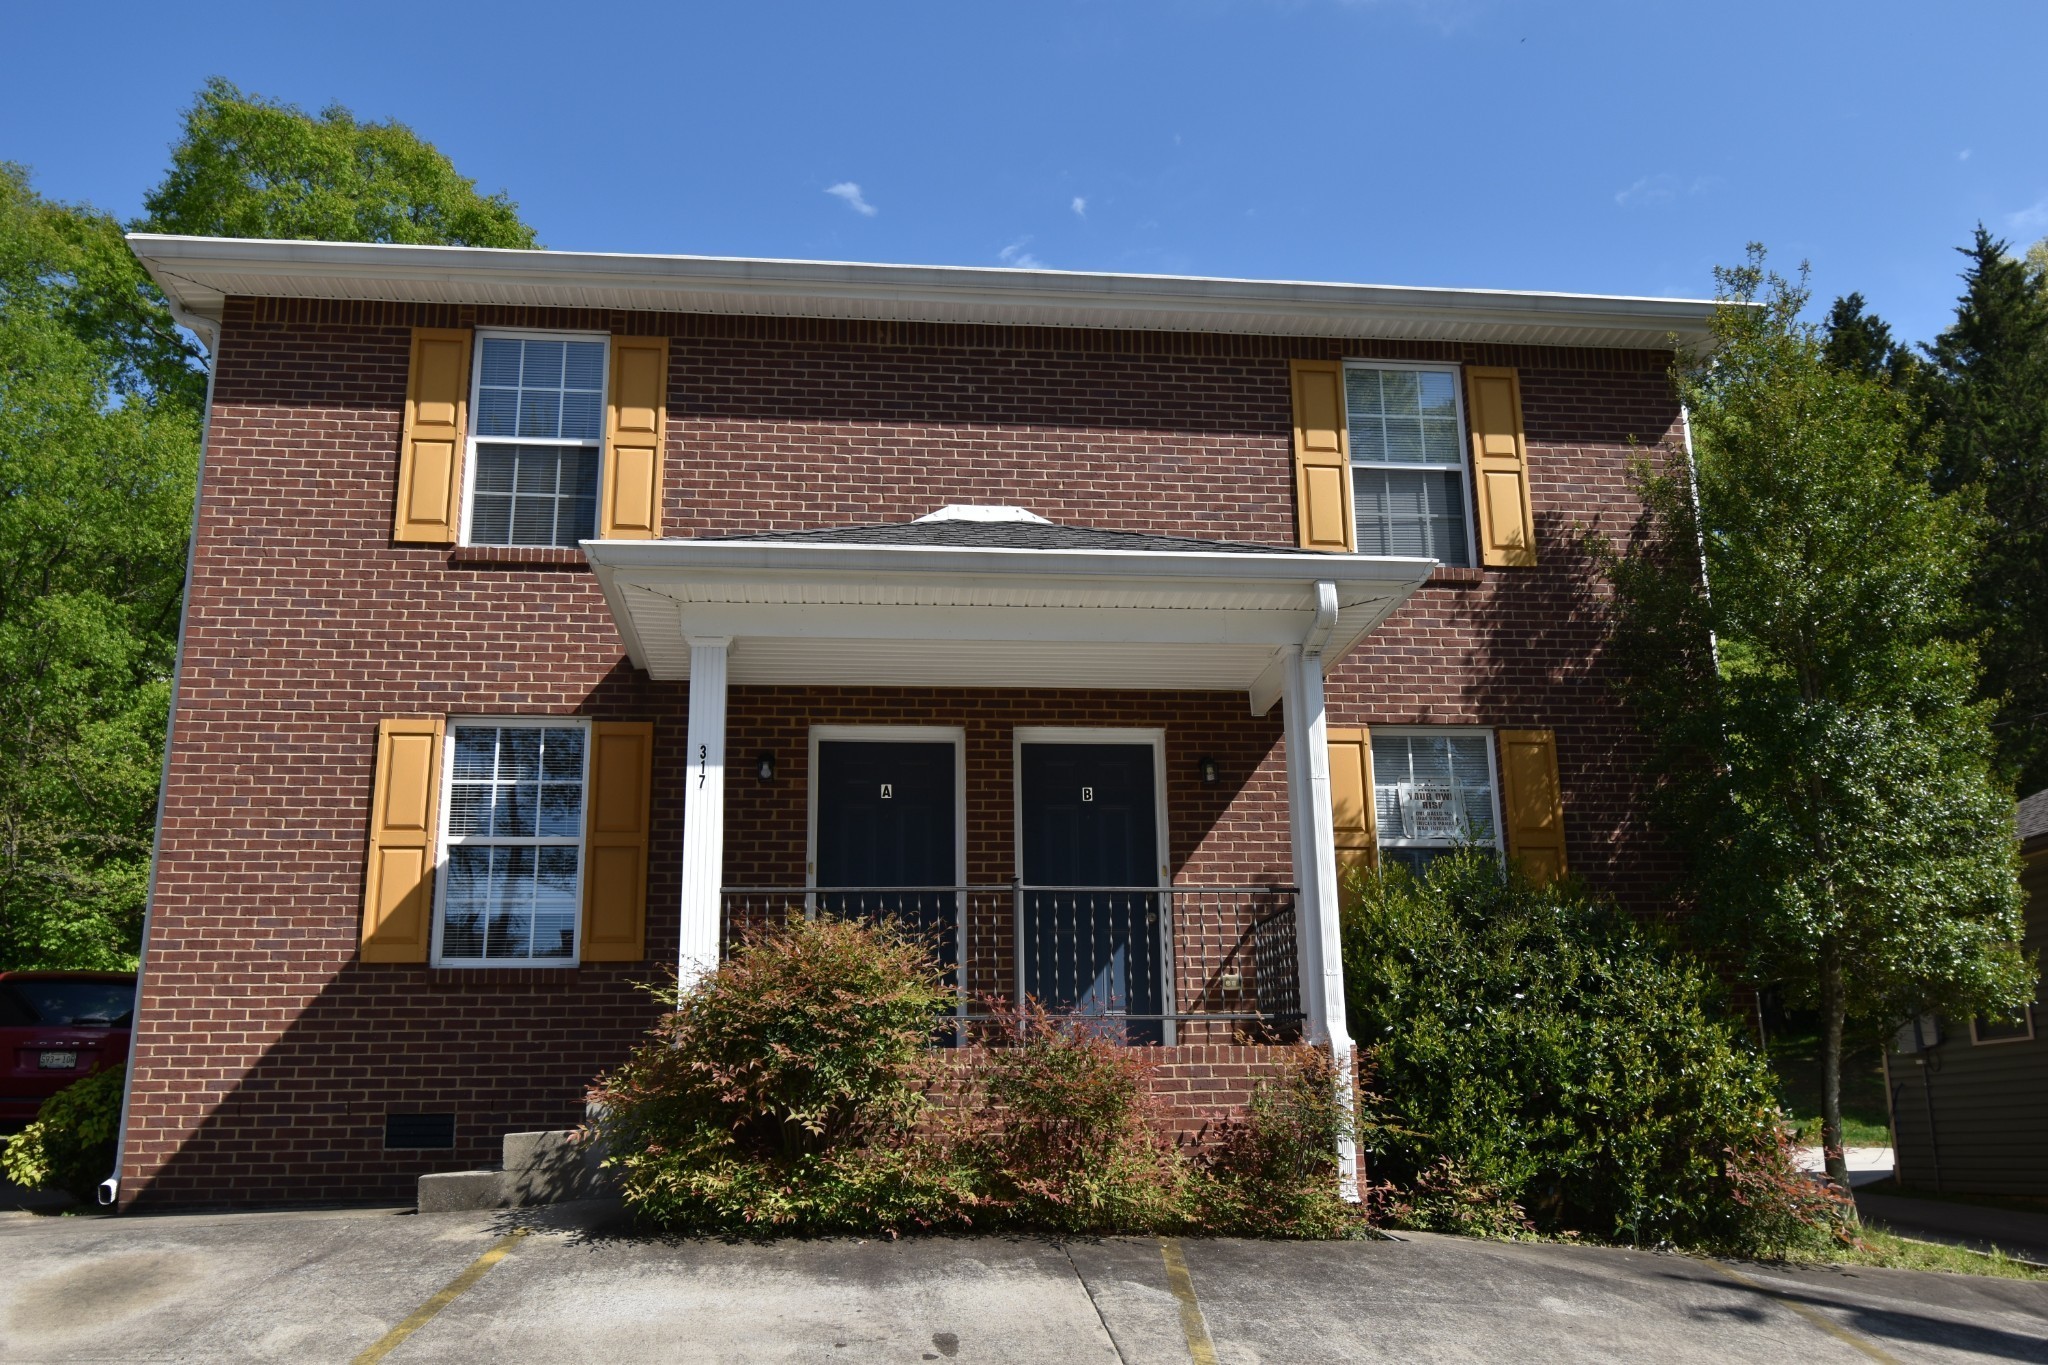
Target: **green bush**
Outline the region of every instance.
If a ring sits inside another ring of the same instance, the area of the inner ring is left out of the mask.
[[[678,1003],[626,1063],[594,1084],[589,1096],[605,1115],[599,1125],[630,1208],[654,1225],[680,1230],[735,1232],[881,1231],[959,1223],[972,1198],[941,1144],[920,1133],[933,1029],[954,998],[922,945],[895,928],[800,918],[747,944]]]
[[[1378,1090],[1360,1134],[1389,1214],[1412,1225],[1500,1234],[1523,1228],[1637,1245],[1665,1242],[1746,1251],[1776,1249],[1839,1227],[1838,1201],[1792,1171],[1778,1123],[1768,1068],[1720,1012],[1712,973],[1659,930],[1567,886],[1539,888],[1476,852],[1436,862],[1419,881],[1399,866],[1357,878],[1350,888],[1342,931],[1350,1026],[1378,1069]]]
[[[1359,1206],[1340,1197],[1337,1146],[1352,1135],[1354,1116],[1342,1100],[1341,1086],[1347,1084],[1326,1052],[1304,1046],[1280,1076],[1256,1086],[1246,1116],[1226,1126],[1199,1169],[1192,1193],[1193,1221],[1207,1235],[1322,1239],[1342,1236],[1360,1227]]]
[[[1172,1146],[1146,1086],[1146,1050],[1112,1043],[1099,1020],[1057,1017],[1032,1004],[1002,1024],[1000,1046],[954,1051],[932,1048],[936,1025],[954,999],[924,946],[891,927],[802,919],[747,942],[678,1004],[624,1064],[592,1085],[599,1129],[628,1206],[647,1223],[673,1231],[752,1234],[887,1233],[972,1227],[1072,1233],[1162,1233],[1194,1229],[1237,1236],[1332,1236],[1358,1225],[1357,1211],[1337,1197],[1335,1147],[1347,1120],[1329,1060],[1314,1049],[1257,1091],[1248,1113],[1202,1150]]]
[[[9,1179],[28,1189],[65,1190],[81,1203],[94,1204],[99,1184],[110,1174],[115,1157],[126,1065],[107,1068],[60,1090],[38,1108],[37,1118],[6,1142],[0,1153],[0,1165]]]

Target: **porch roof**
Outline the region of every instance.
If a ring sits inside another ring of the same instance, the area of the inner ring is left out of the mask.
[[[1324,673],[1428,579],[1434,560],[1320,553],[1172,536],[1137,535],[1041,522],[951,520],[725,538],[583,542],[633,663],[659,680],[688,678],[691,638],[728,639],[731,683],[1244,691],[1261,714],[1279,698],[1284,658],[1293,647],[1319,659]]]

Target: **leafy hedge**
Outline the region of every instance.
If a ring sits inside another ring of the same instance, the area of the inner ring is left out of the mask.
[[[1312,1049],[1259,1091],[1248,1113],[1197,1150],[1167,1140],[1145,1083],[1146,1053],[1105,1038],[1099,1021],[1056,1017],[1034,1006],[996,1024],[994,1044],[953,1051],[931,1046],[955,999],[925,947],[895,927],[801,919],[749,942],[679,1002],[624,1064],[592,1085],[608,1165],[620,1173],[626,1203],[643,1221],[672,1231],[762,1235],[1013,1229],[1078,1233],[1208,1232],[1248,1236],[1335,1237],[1358,1226],[1358,1213],[1338,1195],[1335,1149],[1348,1121],[1330,1062]]]
[[[1377,1071],[1377,1092],[1361,1136],[1386,1209],[1397,1220],[1451,1231],[1568,1233],[1635,1245],[1664,1242],[1749,1251],[1776,1249],[1841,1227],[1842,1200],[1792,1170],[1766,1064],[1722,1014],[1712,974],[1663,932],[1568,886],[1537,887],[1477,852],[1435,862],[1421,880],[1397,866],[1353,880],[1342,926],[1350,1028]]]
[[[117,1143],[126,1065],[117,1065],[75,1082],[54,1094],[39,1107],[36,1118],[0,1147],[0,1167],[13,1182],[31,1189],[66,1191],[83,1204],[94,1204],[99,1184],[111,1171]]]

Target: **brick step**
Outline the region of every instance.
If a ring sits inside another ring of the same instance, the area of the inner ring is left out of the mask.
[[[503,1138],[501,1167],[421,1175],[417,1188],[417,1209],[421,1214],[540,1206],[606,1196],[614,1192],[614,1179],[599,1167],[603,1152],[596,1142],[574,1142],[575,1129],[508,1133]]]

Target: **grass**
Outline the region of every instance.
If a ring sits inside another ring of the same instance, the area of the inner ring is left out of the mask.
[[[1788,1030],[1770,1036],[1768,1054],[1778,1082],[1780,1104],[1797,1126],[1796,1142],[1810,1146],[1820,1145],[1821,1078],[1819,1033]],[[1889,1146],[1891,1142],[1883,1072],[1878,1043],[1845,1043],[1842,1083],[1843,1137],[1845,1146]]]
[[[1980,1252],[1961,1247],[1901,1237],[1866,1225],[1859,1231],[1863,1246],[1854,1248],[1836,1247],[1823,1252],[1791,1253],[1786,1260],[1792,1264],[1842,1264],[2039,1281],[2048,1279],[2048,1269],[2009,1256],[2000,1251]]]

